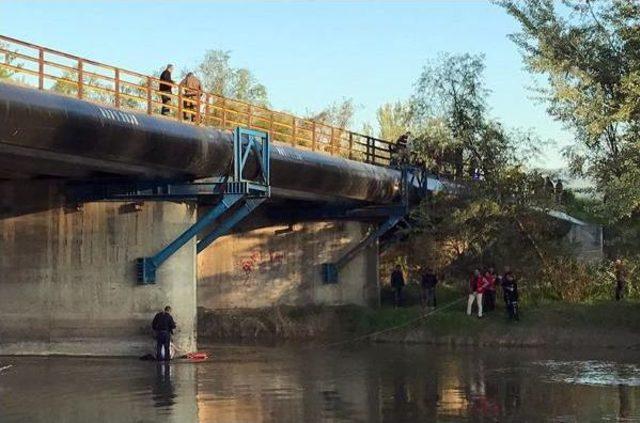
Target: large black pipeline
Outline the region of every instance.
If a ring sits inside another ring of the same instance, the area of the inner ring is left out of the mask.
[[[52,93],[0,83],[0,176],[7,179],[31,177],[56,177],[71,178],[122,177],[142,179],[167,178],[184,180],[223,175],[228,169],[232,154],[232,136],[230,132],[181,123],[170,119],[123,111]],[[389,203],[398,195],[399,171],[296,148],[276,142],[271,147],[271,179],[272,191],[275,196],[327,201],[345,201],[354,200],[375,203]]]

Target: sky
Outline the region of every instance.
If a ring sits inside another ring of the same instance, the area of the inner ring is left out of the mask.
[[[358,108],[353,129],[360,130],[364,122],[375,123],[375,110],[384,103],[408,98],[424,64],[442,52],[482,54],[486,56],[486,83],[491,92],[489,100],[492,115],[509,128],[531,129],[543,139],[552,141],[534,165],[553,169],[563,166],[560,149],[572,141],[572,135],[547,115],[544,104],[537,103],[529,89],[535,80],[524,68],[520,53],[506,35],[519,31],[516,22],[499,7],[487,1],[363,2],[304,2],[106,1],[22,1],[0,0],[0,34],[9,36],[135,71],[150,73],[171,62],[179,69],[194,68],[208,49],[231,50],[232,66],[248,68],[267,87],[272,108],[302,114],[319,110],[331,103],[346,98],[353,98]]]

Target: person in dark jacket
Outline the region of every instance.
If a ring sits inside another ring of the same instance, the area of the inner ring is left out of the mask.
[[[172,84],[174,84],[172,78],[173,64],[168,64],[165,70],[161,73],[160,78],[161,81],[168,82],[170,84],[164,84],[161,82],[159,85],[159,91],[166,93],[172,93]],[[167,95],[161,95],[161,98],[163,106],[161,110],[161,115],[168,115],[170,111],[169,107],[164,106],[171,103],[171,97]]]
[[[432,268],[428,267],[422,275],[421,278],[421,301],[423,308],[436,307],[436,296],[435,289],[438,282],[438,279]]]
[[[154,330],[156,337],[156,359],[160,361],[163,359],[166,361],[170,360],[170,352],[171,336],[176,325],[174,320],[170,313],[171,311],[171,306],[166,306],[163,311],[156,314],[152,323],[152,329]],[[164,355],[161,353],[164,347]]]
[[[614,268],[616,281],[615,297],[616,301],[620,301],[624,296],[627,277],[627,271],[621,259],[617,259],[614,264]]]
[[[518,298],[519,298],[516,278],[512,272],[509,271],[505,273],[502,282],[502,286],[504,294],[505,301],[507,306],[508,317],[512,320],[519,321],[518,304]]]
[[[409,139],[411,135],[411,131],[407,131],[399,137],[396,141],[396,143],[389,146],[389,150],[391,154],[391,159],[392,165],[400,165],[408,163],[410,154],[410,150]]]
[[[390,284],[393,290],[394,294],[394,301],[395,307],[401,306],[403,301],[403,289],[405,285],[405,280],[404,275],[402,269],[400,265],[396,265],[394,270],[392,271],[390,279]]]

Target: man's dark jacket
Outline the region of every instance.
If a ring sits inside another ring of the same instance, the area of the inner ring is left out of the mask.
[[[422,276],[421,283],[423,288],[434,288],[438,282],[437,276],[433,273],[424,273]]]
[[[165,70],[161,73],[160,78],[160,80],[165,82],[174,83],[174,82],[171,78],[171,73],[169,70]],[[171,92],[172,90],[172,86],[168,84],[159,83],[159,91],[164,92]]]
[[[392,288],[398,289],[404,287],[405,283],[402,271],[398,270],[393,270],[391,276],[391,280],[390,280]]]
[[[170,313],[165,312],[161,311],[161,312],[157,313],[154,318],[152,324],[152,329],[155,331],[164,331],[171,332],[177,327]]]

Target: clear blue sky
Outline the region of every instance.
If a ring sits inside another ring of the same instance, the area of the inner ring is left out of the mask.
[[[150,72],[169,62],[176,64],[178,69],[195,65],[207,49],[231,50],[233,66],[248,67],[268,89],[273,108],[300,114],[322,108],[333,101],[351,97],[359,106],[355,129],[359,129],[364,121],[375,122],[375,109],[383,103],[408,97],[424,63],[441,52],[486,54],[486,77],[488,86],[492,91],[490,102],[492,113],[508,127],[533,128],[542,138],[554,140],[558,146],[548,148],[539,165],[552,168],[563,164],[557,150],[572,137],[546,114],[544,105],[534,103],[527,88],[534,79],[525,71],[518,51],[506,36],[518,29],[513,19],[488,1],[394,2],[284,2],[244,3],[167,1],[98,1],[74,2],[1,0],[0,5],[0,33],[134,70]]]

